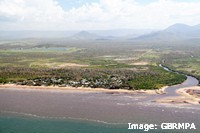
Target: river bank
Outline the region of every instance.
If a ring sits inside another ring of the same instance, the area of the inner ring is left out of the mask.
[[[165,89],[166,95],[162,97],[157,98],[154,100],[153,101],[158,103],[167,104],[181,105],[186,105],[190,104],[199,105],[200,103],[199,94],[198,96],[190,92],[194,92],[194,90],[200,90],[200,87],[196,85],[200,84],[199,83],[198,79],[193,76],[186,75],[184,74],[173,70],[168,67],[161,64],[159,66],[163,68],[167,71],[174,73],[185,75],[187,78],[187,80],[183,82],[184,83],[178,85],[170,86],[169,87]]]
[[[157,102],[161,103],[176,104],[180,104],[178,105],[183,104],[181,105],[190,104],[199,105],[200,103],[200,87],[198,86],[193,86],[191,87],[181,88],[177,90],[176,89],[176,93],[180,95],[181,96],[176,96],[164,98],[156,100],[154,101]]]

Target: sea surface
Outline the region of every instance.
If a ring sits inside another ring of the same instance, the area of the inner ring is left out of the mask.
[[[63,120],[53,119],[39,119],[18,117],[10,116],[1,116],[0,119],[0,133],[94,133],[92,132],[101,133],[105,132],[109,133],[113,132],[120,133],[126,131],[126,127],[120,126],[113,126],[104,124],[96,123],[89,122],[85,121]]]
[[[130,133],[144,132],[144,130],[128,130],[128,123],[145,124],[158,124],[158,130],[150,130],[149,132],[180,133],[184,132],[199,133],[200,131],[200,110],[199,106],[187,105],[183,106],[177,105],[165,105],[147,101],[146,94],[117,94],[103,93],[89,92],[91,93],[83,92],[73,92],[59,91],[45,90],[47,91],[39,90],[30,90],[10,89],[4,88],[6,89],[0,89],[0,133]],[[194,123],[197,129],[195,130],[161,130],[159,126],[163,123]]]
[[[95,122],[69,120],[49,119],[28,118],[9,116],[2,116],[1,114],[0,119],[0,133],[141,133],[146,131],[142,130],[129,130],[127,129],[128,125],[114,125],[106,124]],[[160,132],[167,133],[199,133],[199,130],[163,130],[158,128],[157,130],[151,130],[145,132],[151,133],[162,133]]]

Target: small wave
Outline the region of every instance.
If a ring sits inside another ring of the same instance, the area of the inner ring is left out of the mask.
[[[111,125],[123,125],[128,123],[116,123],[108,122],[100,120],[89,119],[85,118],[81,118],[67,117],[53,117],[45,116],[41,116],[34,114],[26,113],[22,112],[6,111],[0,111],[2,113],[11,114],[24,116],[29,117],[41,119],[52,119],[57,120],[55,119],[62,120],[68,120],[66,119],[71,120],[73,120],[86,121],[99,123]]]
[[[130,105],[130,103],[115,103],[118,105],[125,106],[126,105]]]
[[[185,109],[185,111],[188,110],[188,111],[195,110],[200,110],[200,107],[198,106],[190,105],[192,106],[177,106],[176,104],[172,105],[174,104],[166,104],[158,103],[154,103],[148,102],[150,103],[144,102],[139,102],[136,104],[140,106],[151,107],[156,107],[161,108],[165,107],[165,108],[180,109]]]

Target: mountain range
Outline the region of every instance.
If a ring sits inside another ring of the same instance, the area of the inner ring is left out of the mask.
[[[73,40],[108,40],[113,39],[124,38],[137,37],[144,34],[150,33],[155,30],[147,29],[115,29],[113,30],[98,30],[80,31],[31,31],[27,30],[23,31],[0,31],[0,40],[9,39],[16,39],[39,38],[45,38],[60,39],[58,38]]]
[[[135,29],[108,30],[78,31],[0,31],[0,38],[1,40],[6,39],[15,39],[36,38],[64,38],[70,40],[123,40],[150,41],[164,41],[195,40],[200,40],[200,23],[199,25],[191,26],[184,24],[179,23],[172,25],[165,29],[160,31],[145,29],[147,30],[141,29],[143,30]]]
[[[181,40],[196,39],[200,39],[200,25],[191,26],[184,24],[177,23],[179,24],[175,24],[163,30],[155,32],[149,33],[151,34],[146,34],[135,38],[133,38],[137,40],[154,41],[167,41],[171,40],[172,41]]]

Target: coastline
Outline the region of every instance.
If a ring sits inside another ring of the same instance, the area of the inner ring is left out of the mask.
[[[171,97],[163,98],[155,100],[155,102],[161,103],[174,104],[181,104],[185,105],[186,104],[190,104],[199,105],[200,103],[200,95],[198,94],[193,93],[193,91],[200,91],[200,87],[198,86],[194,86],[190,87],[187,87],[178,89],[176,92],[178,95],[179,93],[179,96]]]
[[[69,92],[95,92],[113,94],[144,94],[155,95],[159,95],[166,94],[166,93],[165,89],[169,87],[170,86],[165,86],[159,89],[149,90],[133,90],[117,89],[113,89],[99,88],[81,87],[75,87],[69,86],[65,87],[55,86],[30,86],[26,85],[8,84],[0,84],[0,91],[1,89],[18,90],[45,90]],[[177,72],[161,64],[159,66],[168,71],[174,73]],[[184,83],[173,85],[174,86],[178,86],[182,84]],[[178,71],[177,73],[179,73]]]
[[[118,89],[114,90],[102,88],[97,88],[75,87],[68,87],[50,86],[28,86],[24,85],[8,84],[0,84],[0,90],[6,90],[25,91],[40,91],[38,92],[47,91],[65,93],[104,93],[113,95],[118,94],[133,94],[137,95],[141,94],[145,94],[148,95],[144,97],[147,97],[153,95],[161,95],[166,94],[165,89],[169,87],[167,86],[160,88],[162,89],[152,90],[130,90]],[[192,95],[188,93],[188,90],[196,90],[200,91],[200,87],[198,86],[195,86],[191,87],[187,87],[178,89],[176,92],[179,96],[170,97],[165,97],[153,100],[155,102],[163,104],[174,104],[185,105],[190,104],[199,105],[200,103],[200,97],[195,96],[197,95]]]
[[[166,93],[165,89],[169,87],[170,86],[166,86],[156,90],[134,90],[116,89],[116,90],[101,88],[97,88],[75,87],[68,87],[50,86],[28,86],[24,85],[8,84],[0,84],[0,90],[6,90],[25,91],[49,91],[53,92],[70,93],[104,93],[113,95],[118,94],[133,94],[137,95],[141,94],[145,94],[148,95],[144,97],[147,97],[153,95],[159,95],[166,94]],[[178,90],[174,92],[180,95],[178,96],[161,97],[152,101],[163,104],[174,104],[185,105],[192,104],[196,105],[200,104],[200,97],[196,95],[190,94],[188,93],[194,90],[196,90],[200,91],[200,87],[198,86],[194,86],[190,87],[186,87],[178,89]]]
[[[148,94],[152,95],[159,94],[165,94],[165,88],[169,87],[167,86],[160,88],[162,89],[150,90],[133,90],[117,89],[113,89],[97,88],[76,87],[67,87],[51,86],[28,86],[24,85],[8,84],[0,84],[0,91],[1,89],[16,90],[38,90],[49,91],[47,90],[55,91],[72,92],[102,92],[112,94],[130,94]]]

